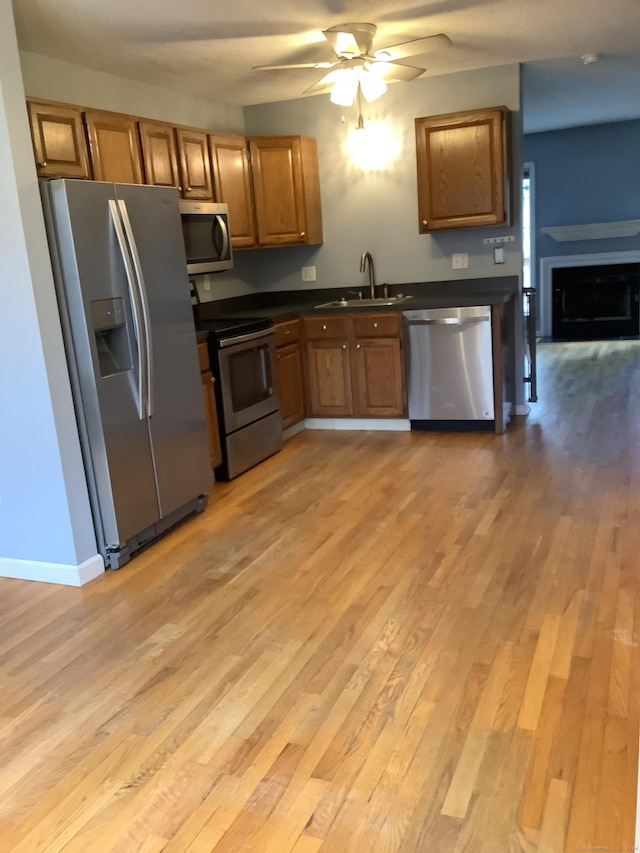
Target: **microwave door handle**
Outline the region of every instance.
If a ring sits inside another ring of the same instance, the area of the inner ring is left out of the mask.
[[[112,199],[109,202],[109,209],[117,240],[120,250],[127,280],[130,299],[137,352],[138,384],[138,414],[140,421],[145,419],[144,396],[143,388],[146,384],[146,366],[142,344],[143,331],[142,326],[142,319],[140,315],[139,295],[135,283],[135,275],[124,232],[116,201]]]
[[[224,216],[217,214],[215,215],[223,235],[223,244],[221,252],[221,260],[227,260],[229,253],[229,233],[226,220]]]
[[[141,262],[125,201],[120,199],[118,204],[134,267],[136,281],[142,307],[146,366],[146,407],[148,416],[153,415],[154,403],[153,397],[154,371],[150,314],[148,299]]]

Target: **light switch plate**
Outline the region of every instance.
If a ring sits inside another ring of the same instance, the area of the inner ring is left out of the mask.
[[[304,266],[301,268],[302,272],[302,281],[309,282],[316,282],[316,266]]]
[[[469,265],[468,257],[468,253],[454,253],[452,256],[452,269],[467,269]]]

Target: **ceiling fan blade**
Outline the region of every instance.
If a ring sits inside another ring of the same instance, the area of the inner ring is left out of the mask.
[[[385,61],[393,61],[407,57],[420,55],[451,46],[451,40],[444,33],[439,33],[434,35],[418,39],[414,39],[404,43],[394,45],[376,50],[373,56],[377,59]]]
[[[370,23],[339,24],[324,31],[323,34],[337,55],[343,57],[351,57],[365,55],[370,52],[377,27]]]
[[[283,70],[308,68],[323,69],[330,69],[339,63],[335,62],[320,62],[318,63],[305,63],[291,64],[269,65],[263,65],[253,66],[253,70]]]
[[[334,69],[303,91],[303,94],[313,93],[316,94],[320,94],[331,91],[332,88],[336,80],[337,73]]]
[[[397,62],[391,62],[377,61],[373,63],[375,72],[384,80],[389,82],[394,81],[409,82],[416,79],[424,73],[426,69]]]

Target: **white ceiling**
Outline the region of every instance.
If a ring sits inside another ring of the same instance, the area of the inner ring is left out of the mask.
[[[366,0],[152,0],[14,0],[18,39],[21,49],[231,104],[245,105],[297,98],[326,72],[316,69],[253,71],[253,65],[324,61],[334,57],[321,31],[342,22],[367,21],[378,25],[374,49],[442,32],[450,36],[452,47],[408,60],[427,69],[425,77],[519,62],[526,63],[523,95],[525,129],[531,131],[640,116],[640,0],[447,0]],[[579,56],[594,51],[602,56],[598,62],[584,66]]]

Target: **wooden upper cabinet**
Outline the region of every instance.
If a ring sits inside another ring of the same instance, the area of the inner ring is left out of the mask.
[[[96,180],[109,182],[139,184],[143,183],[142,161],[136,120],[132,117],[117,113],[98,111],[85,111],[85,120],[88,133],[94,176]]]
[[[470,227],[509,225],[508,184],[507,125],[509,112],[505,106],[415,119],[418,179],[419,233]]]
[[[38,175],[42,177],[56,177],[91,178],[85,130],[80,109],[29,101],[28,110]]]
[[[209,134],[209,140],[211,161],[216,201],[226,203],[228,207],[232,247],[237,248],[256,246],[256,232],[250,168],[247,142],[244,137],[230,134]]]
[[[205,131],[177,128],[176,131],[179,156],[183,198],[191,200],[205,200],[212,201],[214,197],[208,143],[208,135]]]
[[[175,128],[171,126],[149,121],[139,121],[139,128],[146,183],[157,186],[174,187],[181,190]]]
[[[318,244],[322,242],[322,222],[317,153],[317,148],[315,140],[300,136],[252,137],[249,142],[259,245],[274,246],[288,244]]]

